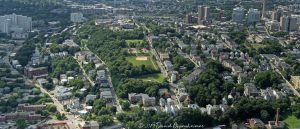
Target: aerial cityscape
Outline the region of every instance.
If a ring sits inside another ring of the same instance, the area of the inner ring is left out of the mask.
[[[300,129],[300,0],[0,0],[0,129]]]

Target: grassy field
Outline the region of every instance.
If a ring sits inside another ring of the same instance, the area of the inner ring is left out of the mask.
[[[150,56],[145,56],[149,59],[147,60],[136,60],[136,57],[138,56],[128,56],[130,57],[126,57],[126,60],[132,63],[134,67],[135,66],[139,66],[144,65],[147,67],[154,68],[152,69],[157,69],[157,66],[156,65],[152,60]]]
[[[141,79],[145,81],[153,81],[161,83],[164,81],[164,78],[162,74],[160,73],[156,73],[158,74],[151,74],[138,77],[138,79]]]
[[[125,40],[125,41],[128,47],[129,46],[131,45],[129,44],[136,44],[134,45],[138,46],[144,42],[143,40]]]
[[[287,125],[288,128],[292,129],[296,128],[300,128],[300,119],[298,119],[294,116],[292,115],[290,115],[286,117],[284,121]]]

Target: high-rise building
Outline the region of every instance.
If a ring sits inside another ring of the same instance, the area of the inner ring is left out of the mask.
[[[265,16],[266,3],[266,0],[263,0],[263,5],[262,14],[262,18],[261,16],[262,20]]]
[[[298,31],[299,29],[299,24],[297,22],[297,18],[296,17],[292,17],[292,15],[289,19],[289,31]]]
[[[71,13],[71,21],[75,23],[78,23],[83,22],[84,18],[82,13]]]
[[[8,15],[0,16],[0,32],[5,33],[16,32],[20,33],[27,32],[32,30],[32,18],[30,17],[20,15],[12,14],[10,15]]]
[[[296,17],[286,16],[282,16],[280,19],[280,25],[281,31],[287,32],[294,31],[298,31],[299,27],[298,22],[297,24],[297,19]]]
[[[273,21],[278,21],[279,22],[280,21],[280,17],[281,17],[283,12],[281,11],[283,10],[278,9],[276,11],[275,9],[272,13],[272,16],[271,17]]]
[[[260,11],[257,10],[259,9],[254,9],[250,8],[247,14],[247,23],[250,24],[256,23],[260,21]]]
[[[186,17],[186,23],[190,24],[197,23],[197,18],[193,17],[193,15],[191,14],[187,14]]]
[[[209,18],[209,7],[201,5],[199,6],[198,7],[198,20],[199,24],[201,21],[208,20]]]
[[[245,18],[245,9],[241,7],[237,7],[233,9],[232,17],[232,21],[235,22],[239,23],[243,23],[243,22]]]
[[[289,24],[288,17],[286,16],[282,16],[280,19],[280,27],[281,31],[287,32],[290,30],[288,29],[289,27],[288,28]]]

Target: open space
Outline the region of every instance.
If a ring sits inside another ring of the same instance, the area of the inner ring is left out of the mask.
[[[297,119],[294,115],[290,115],[286,117],[284,121],[287,125],[287,127],[291,129],[296,128],[300,128],[300,119]]]
[[[158,74],[151,74],[138,77],[138,79],[141,79],[145,81],[153,81],[161,83],[164,81],[164,78],[162,74],[160,73],[156,73]]]
[[[135,66],[139,66],[144,65],[147,67],[154,68],[152,69],[157,69],[157,68],[156,64],[155,64],[150,56],[128,56],[130,57],[126,57],[126,60],[132,63],[134,67]]]

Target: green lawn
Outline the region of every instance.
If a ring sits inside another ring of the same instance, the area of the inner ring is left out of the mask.
[[[125,40],[125,41],[128,47],[129,46],[131,45],[129,44],[136,44],[134,45],[138,46],[144,42],[143,40]]]
[[[293,115],[288,115],[290,116],[286,117],[284,121],[287,125],[287,127],[291,129],[296,128],[300,128],[300,119],[298,119]]]
[[[164,81],[164,77],[163,74],[159,73],[155,74],[151,74],[138,77],[137,79],[141,79],[145,81],[155,81],[161,83]]]
[[[136,60],[136,56],[128,56],[130,57],[126,57],[126,60],[132,63],[134,67],[135,66],[138,66],[145,65],[146,67],[150,67],[154,69],[157,69],[156,65],[152,60],[150,56],[145,56],[149,59],[147,60]]]

